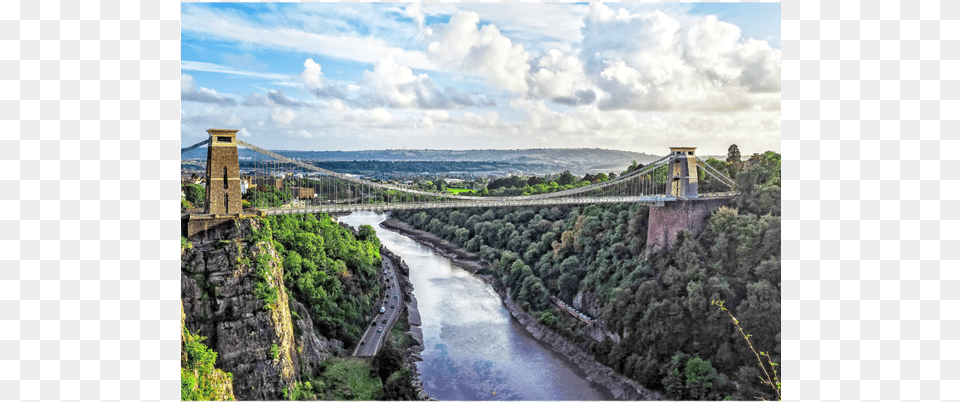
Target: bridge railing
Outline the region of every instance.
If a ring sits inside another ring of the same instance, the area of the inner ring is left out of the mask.
[[[669,193],[669,184],[663,171],[673,155],[667,155],[641,168],[611,180],[591,184],[581,187],[554,192],[522,196],[469,196],[420,190],[389,183],[380,183],[324,169],[314,165],[289,158],[238,139],[236,143],[270,159],[269,165],[283,172],[285,181],[291,170],[287,168],[278,168],[286,164],[306,171],[317,172],[321,176],[298,178],[301,187],[297,186],[313,198],[302,198],[301,192],[296,195],[301,205],[291,205],[283,207],[262,208],[266,211],[312,211],[335,212],[344,211],[450,207],[480,207],[522,205],[550,205],[619,202],[639,202],[660,203],[677,198],[665,195]],[[698,158],[698,165],[732,189],[733,182]],[[734,192],[699,194],[704,198],[727,197]],[[205,140],[181,150],[186,152],[204,145],[209,145],[209,140]],[[268,181],[269,174],[255,179]],[[336,180],[348,183],[347,187]]]

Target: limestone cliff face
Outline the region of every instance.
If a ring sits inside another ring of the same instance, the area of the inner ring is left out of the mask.
[[[290,301],[282,283],[283,271],[278,255],[268,237],[263,241],[254,241],[254,234],[261,229],[261,222],[257,218],[237,220],[232,233],[221,234],[220,239],[211,241],[198,238],[193,247],[184,253],[181,260],[181,297],[187,328],[208,338],[207,344],[218,353],[217,366],[233,375],[233,387],[237,400],[283,400],[282,391],[301,379],[301,368],[318,365],[330,354],[326,349],[326,340],[315,335],[307,309],[298,303]],[[298,315],[295,323],[290,310],[291,304]]]

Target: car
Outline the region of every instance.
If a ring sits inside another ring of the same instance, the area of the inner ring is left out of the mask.
[[[395,307],[395,305],[391,305],[391,309],[394,309]]]
[[[379,327],[377,332],[382,332],[383,328],[384,327]]]
[[[393,298],[396,299],[398,298],[397,295],[394,295]]]
[[[365,341],[362,340],[361,343],[361,345],[365,345]]]
[[[387,319],[385,318],[384,319],[383,318],[381,322],[383,323],[386,323],[387,321]]]
[[[371,325],[372,326],[376,326],[376,321],[373,321]]]
[[[384,313],[385,312],[385,308],[383,307],[381,307],[380,312],[380,313]]]

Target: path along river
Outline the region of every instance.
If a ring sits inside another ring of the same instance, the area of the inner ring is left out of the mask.
[[[491,286],[426,247],[407,237],[380,227],[388,215],[369,212],[356,212],[338,219],[352,226],[371,225],[377,232],[382,244],[407,262],[422,321],[425,349],[421,354],[423,361],[417,363],[426,393],[437,400],[613,400],[611,394],[586,380],[582,371],[573,366],[565,357],[549,349],[531,336],[508,312]]]

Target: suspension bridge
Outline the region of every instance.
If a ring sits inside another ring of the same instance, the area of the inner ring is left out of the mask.
[[[248,213],[263,215],[318,213],[344,213],[358,211],[381,211],[407,209],[526,206],[615,203],[639,203],[662,207],[671,202],[707,199],[728,199],[736,194],[734,182],[695,155],[693,147],[673,147],[669,154],[636,170],[613,179],[567,190],[522,196],[472,196],[426,191],[405,185],[375,181],[327,170],[310,163],[286,157],[236,138],[236,130],[210,129],[209,138],[180,150],[181,154],[205,146],[207,150],[205,199],[202,211],[190,214],[218,217]],[[238,146],[254,151],[256,157],[250,160],[239,161]],[[700,192],[699,183],[709,179],[711,189],[723,191]],[[250,206],[244,209],[242,200],[245,192],[253,191],[246,199]]]

